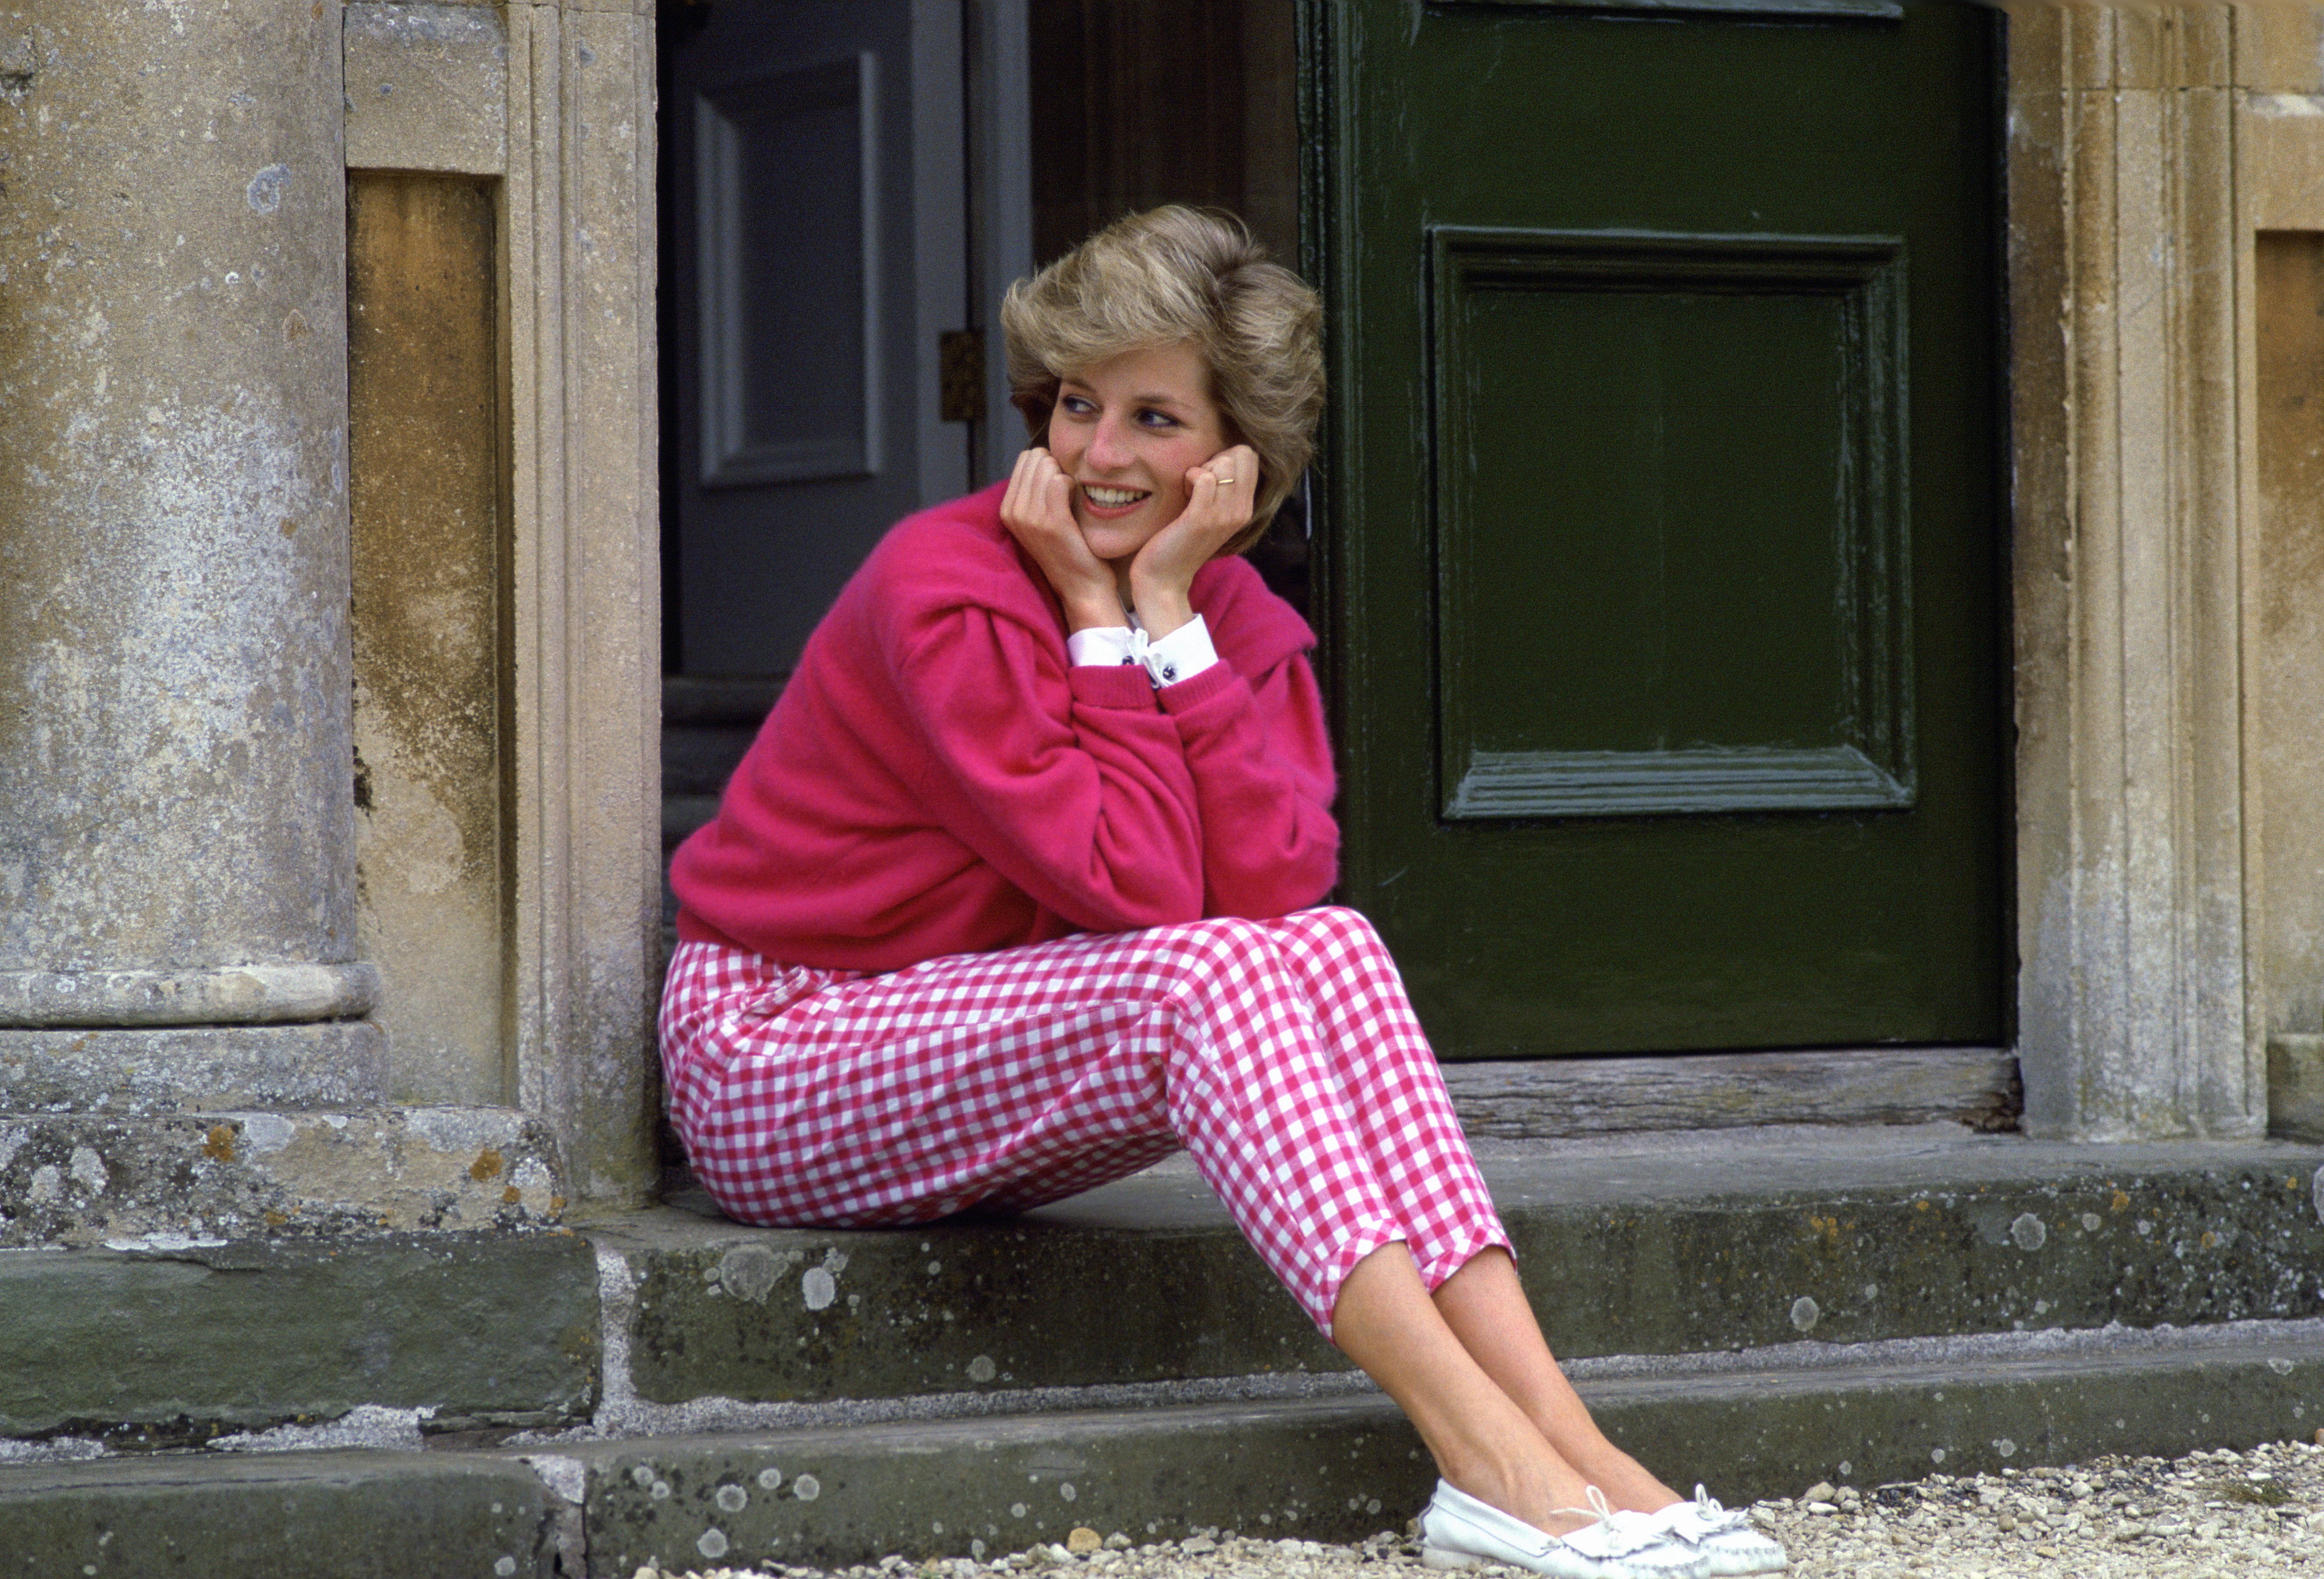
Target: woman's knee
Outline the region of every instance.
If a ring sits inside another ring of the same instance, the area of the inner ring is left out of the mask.
[[[1262,924],[1234,918],[1214,918],[1173,928],[1166,959],[1157,961],[1172,977],[1167,994],[1170,1015],[1183,1030],[1172,1039],[1180,1057],[1191,1057],[1194,1064],[1239,1081],[1255,1043],[1287,1032],[1297,1034],[1294,1024],[1312,1019],[1297,974],[1287,966],[1277,937]]]
[[[1283,961],[1276,940],[1262,925],[1233,916],[1206,919],[1168,928],[1163,946],[1172,966],[1185,984],[1198,990],[1223,981],[1247,980],[1280,972]]]
[[[1282,928],[1304,948],[1338,956],[1387,955],[1386,947],[1370,919],[1360,912],[1344,906],[1318,906],[1285,916],[1273,925]]]

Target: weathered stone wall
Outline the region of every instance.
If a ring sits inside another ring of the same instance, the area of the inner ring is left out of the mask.
[[[556,1214],[575,1158],[595,1199],[636,1199],[652,1181],[649,1033],[655,891],[652,6],[644,0],[517,5],[257,4],[127,8],[0,0],[0,1237],[35,1243],[152,1232],[255,1233],[433,1221],[442,1196],[466,1224]],[[358,456],[349,422],[349,171],[440,171],[438,246],[376,253],[368,390],[389,392]],[[434,1138],[475,1123],[523,1134],[521,1155],[438,1159]],[[354,483],[390,485],[367,498],[364,533],[350,530]],[[361,763],[350,693],[363,691]]]
[[[512,623],[516,739],[515,1016],[520,1105],[546,1116],[568,1146],[569,1193],[577,1200],[639,1200],[653,1187],[651,1012],[658,995],[660,610],[655,268],[654,26],[650,0],[587,0],[587,4],[511,5],[510,125],[530,128],[521,150],[512,143],[507,186],[516,557]]]
[[[182,9],[13,3],[0,14],[0,1109],[23,1110],[16,1076],[87,1062],[88,1028],[235,1027],[231,1037],[174,1040],[164,1076],[190,1089],[235,1084],[261,1067],[266,1086],[290,1089],[317,1040],[300,1022],[343,1021],[316,1085],[340,1103],[377,1099],[383,1054],[376,1029],[358,1020],[376,997],[376,974],[355,959],[348,697],[346,368],[338,5],[278,0],[191,17]]]
[[[140,972],[198,973],[246,963],[348,962],[354,954],[347,692],[345,361],[337,5],[279,0],[189,18],[182,8],[18,4],[0,6],[0,447],[9,475],[0,492],[0,973],[37,972],[49,981],[0,985],[0,1023],[44,1024],[73,1004],[137,997]],[[344,972],[322,1008],[359,1012],[367,995],[360,972]]]
[[[2324,696],[2324,229],[2259,232],[2255,259],[2259,535],[2256,766],[2265,796],[2259,845],[2271,882],[2261,946],[2265,950],[2267,1020],[2273,1032],[2324,1033],[2324,907],[2319,907],[2319,878],[2324,876],[2324,735],[2316,705]]]
[[[363,951],[381,970],[384,990],[377,1017],[390,1038],[390,1095],[401,1102],[504,1103],[512,1099],[503,946],[507,920],[502,752],[507,658],[503,634],[506,576],[504,409],[499,338],[495,203],[491,182],[456,175],[349,171],[349,316],[358,904]]]

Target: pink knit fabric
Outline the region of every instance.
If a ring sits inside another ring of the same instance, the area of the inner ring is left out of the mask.
[[[1046,583],[999,522],[1000,485],[905,520],[881,542],[816,631],[770,717],[726,789],[717,817],[684,844],[671,865],[681,938],[732,945],[789,964],[876,970],[1090,931],[1119,932],[1223,915],[1273,917],[1317,902],[1336,879],[1331,753],[1307,651],[1314,634],[1242,559],[1214,560],[1194,577],[1190,601],[1204,617],[1222,660],[1195,678],[1155,692],[1139,669],[1070,666],[1063,619]]]
[[[1255,1249],[1328,1337],[1340,1285],[1364,1254],[1401,1239],[1432,1289],[1484,1247],[1510,1248],[1392,963],[1367,920],[1352,910],[1327,907],[1259,921],[1220,919],[935,959],[884,974],[772,964],[744,950],[696,941],[680,945],[662,1002],[661,1036],[674,1119],[703,1185],[731,1216],[761,1224],[866,1225],[919,1223],[968,1208],[1029,1208],[1134,1172],[1183,1145]]]

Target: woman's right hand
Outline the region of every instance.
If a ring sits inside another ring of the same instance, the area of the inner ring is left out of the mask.
[[[1128,624],[1114,569],[1092,553],[1071,509],[1072,483],[1045,448],[1028,448],[1018,457],[1001,507],[1001,522],[1036,563],[1062,603],[1069,632]]]

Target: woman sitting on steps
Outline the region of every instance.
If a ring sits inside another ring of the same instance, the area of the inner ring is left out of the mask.
[[[731,1216],[763,1225],[871,1226],[1039,1205],[1130,1174],[1183,1147],[1259,1255],[1314,1321],[1412,1418],[1443,1476],[1421,1521],[1427,1560],[1443,1567],[1491,1559],[1574,1579],[1774,1572],[1782,1549],[1701,1494],[1685,1501],[1605,1438],[1554,1362],[1517,1277],[1509,1245],[1392,962],[1360,914],[1319,904],[1336,878],[1332,763],[1302,620],[1238,556],[1258,540],[1305,468],[1323,394],[1316,298],[1228,219],[1173,206],[1122,220],[1010,291],[1003,313],[1014,397],[1035,437],[1007,483],[908,518],[887,534],[825,617],[711,821],[674,858],[680,928],[659,1020],[674,1119],[702,1184]]]

